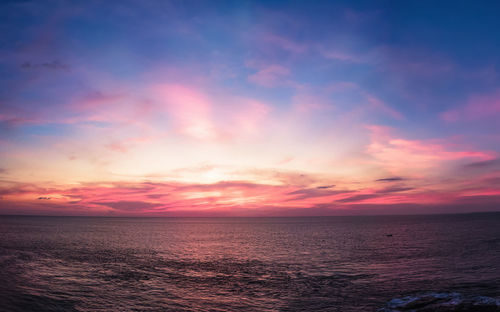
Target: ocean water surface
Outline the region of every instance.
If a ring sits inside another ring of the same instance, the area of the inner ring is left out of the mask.
[[[500,213],[417,216],[327,217],[295,218],[137,218],[0,216],[0,311],[394,311],[409,309],[407,305],[426,298],[438,298],[449,306],[469,300],[470,305],[479,307],[478,302],[486,303],[488,311],[499,311],[500,281]]]

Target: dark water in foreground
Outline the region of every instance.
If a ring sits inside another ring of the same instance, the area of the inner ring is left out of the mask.
[[[249,311],[375,311],[394,298],[414,298],[423,293],[459,293],[455,296],[500,296],[500,213],[466,215],[299,218],[136,218],[32,217],[0,217],[0,311]]]

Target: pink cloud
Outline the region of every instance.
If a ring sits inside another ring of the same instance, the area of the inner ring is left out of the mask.
[[[10,213],[13,206],[18,213],[30,213],[80,215],[106,215],[111,213],[117,215],[168,215],[199,216],[208,214],[241,216],[248,215],[286,215],[292,211],[302,211],[297,215],[310,215],[319,212],[318,208],[322,207],[321,214],[328,214],[340,211],[355,211],[354,205],[378,205],[387,209],[403,204],[418,205],[449,205],[453,203],[488,204],[500,202],[500,189],[491,187],[477,187],[473,189],[454,189],[437,191],[426,188],[419,189],[405,186],[372,188],[366,187],[357,190],[339,189],[334,185],[304,186],[262,184],[245,181],[222,181],[210,184],[192,184],[173,182],[105,182],[81,184],[71,188],[60,186],[41,188],[31,184],[13,183],[7,184],[3,183],[0,187],[0,213]],[[401,207],[403,213],[407,208]]]
[[[80,100],[73,105],[78,108],[83,110],[88,109],[95,109],[103,105],[108,105],[120,100],[124,99],[124,94],[105,94],[101,92],[94,92],[85,96]]]
[[[209,93],[205,92],[200,88],[184,85],[163,84],[154,88],[158,102],[167,114],[168,121],[178,133],[203,141],[225,141],[258,134],[262,130],[271,109],[269,105],[256,99],[222,94],[217,92]]]
[[[306,52],[309,49],[306,45],[299,43],[287,38],[277,35],[270,33],[265,33],[261,38],[266,44],[270,44],[281,49],[294,53],[298,54]]]
[[[319,94],[309,90],[303,90],[305,91],[300,91],[295,94],[292,99],[294,109],[299,116],[301,116],[304,114],[316,111],[320,111],[330,109],[334,109],[330,99],[324,94]]]
[[[292,99],[294,113],[300,116],[312,112],[319,111],[332,110],[336,108],[335,94],[348,92],[359,91],[360,87],[356,83],[345,81],[341,81],[328,84],[326,87],[320,88],[302,85],[295,85],[296,92]]]
[[[483,95],[474,95],[469,98],[465,106],[459,108],[453,109],[446,111],[441,114],[441,119],[447,122],[456,122],[462,120],[471,121],[484,118],[498,117],[500,114],[500,89],[492,93]]]
[[[454,110],[449,110],[444,112],[440,114],[440,117],[443,121],[448,122],[454,122],[458,121],[461,117],[461,113],[460,110],[456,109],[452,109]]]
[[[350,82],[337,82],[331,84],[324,88],[320,89],[314,89],[301,86],[297,88],[298,92],[293,97],[294,106],[300,113],[304,113],[316,110],[332,109],[334,106],[333,100],[338,93],[352,94],[363,97],[366,102],[358,111],[359,115],[368,112],[372,115],[374,112],[385,115],[397,120],[405,120],[405,115],[394,109],[387,103],[378,98],[374,95],[363,90],[361,87],[354,83]]]
[[[240,133],[249,134],[255,134],[261,130],[263,121],[268,115],[271,110],[270,106],[262,102],[256,100],[243,98],[238,100],[241,105],[239,109],[232,114],[232,129],[237,129]]]
[[[18,117],[14,114],[0,114],[0,122],[9,127],[14,127],[32,123],[36,123],[39,121],[35,118]]]
[[[320,53],[327,59],[331,59],[345,62],[356,63],[365,63],[370,62],[368,58],[355,53],[342,51],[338,49],[332,49],[322,48],[321,50],[320,48]]]
[[[381,111],[395,119],[400,120],[404,120],[405,118],[401,113],[392,108],[387,104],[373,95],[365,93],[366,100],[367,100],[371,107],[372,107],[377,110]]]
[[[151,112],[144,109],[148,105],[143,101],[135,98],[133,94],[123,91],[118,88],[115,90],[109,89],[112,90],[106,93],[102,92],[93,92],[79,97],[72,100],[70,105],[68,105],[66,110],[62,111],[60,115],[52,116],[48,116],[45,121],[68,124],[75,124],[89,122],[100,122],[112,124],[131,125],[141,126],[143,128],[148,128],[148,123],[146,120],[149,116]]]
[[[53,188],[44,190],[23,185],[16,185],[0,189],[4,204],[14,202],[40,205],[39,200],[40,196],[52,199],[46,201],[48,205],[66,205],[70,210],[72,206],[87,206],[89,210],[104,211],[114,210],[118,212],[126,210],[130,213],[140,214],[176,210],[196,210],[200,211],[210,209],[216,210],[234,208],[243,205],[255,209],[269,202],[274,203],[282,201],[290,189],[289,187],[259,184],[241,181],[223,182],[211,184],[154,183],[149,182],[135,183],[94,183],[68,189],[62,188]],[[0,202],[0,208],[4,207]]]
[[[222,181],[211,184],[192,184],[173,182],[169,183],[161,182],[107,182],[82,184],[73,188],[55,187],[44,189],[22,184],[11,185],[0,188],[0,211],[11,205],[23,205],[34,212],[40,209],[62,209],[72,212],[80,211],[81,207],[87,207],[87,211],[97,214],[108,213],[112,211],[117,214],[140,215],[181,211],[201,212],[210,210],[215,213],[231,211],[236,214],[240,211],[251,210],[257,211],[263,207],[274,206],[277,210],[289,207],[304,208],[327,202],[349,193],[349,191],[330,189],[334,186],[318,188],[305,188],[289,185],[276,185],[262,184],[245,181]],[[51,198],[46,200],[40,200],[40,198]]]
[[[271,64],[259,69],[256,73],[249,76],[248,79],[251,82],[262,86],[269,87],[274,87],[279,85],[283,85],[286,81],[286,79],[290,74],[290,70],[287,68],[280,65],[275,64]]]
[[[176,125],[178,131],[186,135],[199,139],[215,139],[218,135],[214,126],[211,120],[211,116],[212,104],[206,96],[193,88],[189,88],[183,85],[167,84],[156,86],[154,89],[161,102],[173,118],[171,119]]]
[[[141,137],[130,137],[125,139],[119,140],[114,140],[105,146],[111,150],[118,152],[124,153],[128,152],[131,148],[135,147],[139,144],[144,143],[151,141],[154,137],[150,137],[145,136]]]
[[[495,153],[489,151],[463,150],[452,149],[442,141],[436,140],[432,141],[414,140],[405,139],[395,136],[390,128],[379,126],[368,126],[370,133],[370,143],[366,148],[366,152],[374,158],[376,163],[395,175],[401,175],[405,173],[411,173],[414,175],[424,174],[425,170],[436,169],[450,161],[468,160],[489,160],[495,158]]]
[[[294,157],[292,156],[286,156],[282,158],[277,162],[277,165],[282,165],[287,164],[293,161],[294,159]]]

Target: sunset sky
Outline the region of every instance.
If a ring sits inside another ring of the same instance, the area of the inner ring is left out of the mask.
[[[500,211],[500,1],[67,1],[3,1],[0,10],[0,214],[155,216],[295,216]]]

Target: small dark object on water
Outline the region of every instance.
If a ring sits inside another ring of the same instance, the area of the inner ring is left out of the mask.
[[[392,234],[386,234],[387,237],[392,237],[394,235]]]

